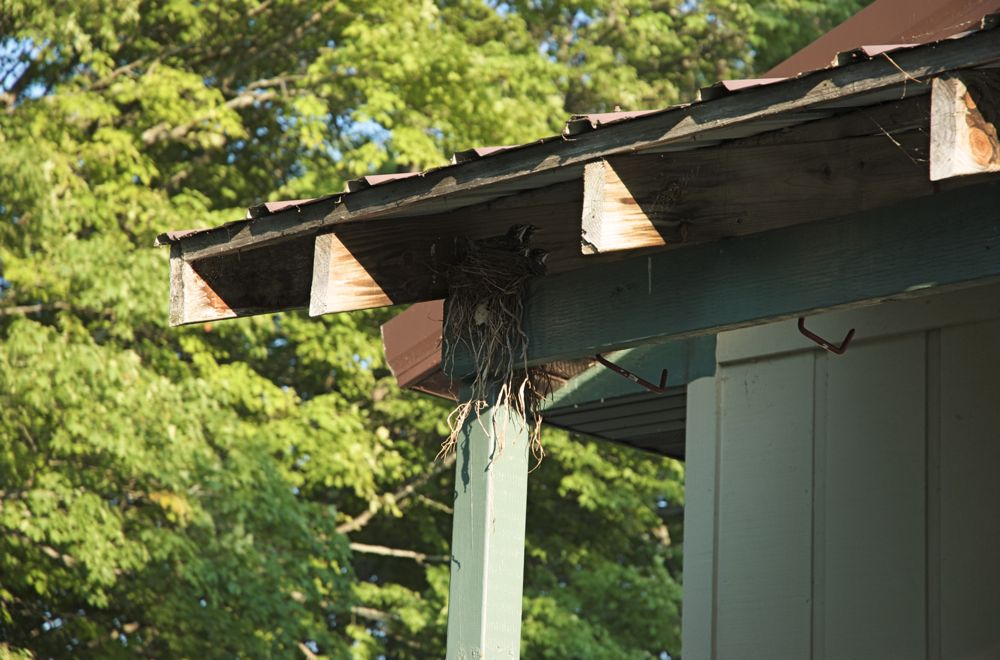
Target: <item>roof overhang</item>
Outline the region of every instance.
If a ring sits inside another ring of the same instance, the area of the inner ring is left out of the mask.
[[[927,96],[931,80],[965,70],[995,66],[1000,60],[1000,31],[985,29],[963,37],[898,51],[784,80],[749,86],[721,86],[706,101],[660,111],[591,118],[571,123],[567,134],[512,148],[501,149],[420,174],[371,182],[349,193],[255,209],[250,218],[209,230],[164,234],[158,243],[171,245],[171,323],[179,324],[308,307],[316,314],[442,298],[447,286],[438,276],[455,236],[478,238],[502,233],[516,216],[539,226],[538,245],[550,253],[550,272],[564,272],[618,258],[613,250],[588,249],[588,239],[581,234],[587,166],[638,155],[654,156],[666,168],[681,168],[696,161],[699,173],[708,172],[724,153],[731,162],[740,157],[732,150],[767,143],[770,150],[791,150],[804,139],[790,129],[805,124],[818,127],[809,139],[819,142],[824,122],[831,127],[827,140],[838,140],[836,119],[890,102]],[[889,113],[863,127],[851,129],[851,138],[929,129],[929,125],[913,128],[912,118]],[[658,249],[774,227],[766,224],[743,223],[739,226],[650,246]],[[767,187],[776,172],[760,169],[752,186]]]
[[[459,237],[477,239],[503,234],[512,223],[528,223],[539,227],[533,245],[548,252],[549,276],[533,291],[553,305],[549,289],[571,297],[576,311],[588,307],[575,272],[622,272],[620,299],[634,299],[646,276],[652,293],[653,262],[680,277],[676,262],[714,267],[712,243],[780,231],[825,220],[856,216],[975,184],[982,174],[1000,170],[1000,143],[997,139],[997,67],[1000,63],[1000,33],[987,18],[981,30],[936,43],[912,47],[860,49],[838,59],[836,65],[795,78],[722,83],[703,91],[700,102],[657,111],[586,116],[572,119],[563,134],[525,145],[462,152],[451,165],[426,172],[364,179],[348,186],[347,192],[318,199],[271,203],[252,208],[246,219],[213,229],[163,234],[157,242],[171,246],[171,321],[174,325],[302,308],[318,314],[440,299],[448,293],[444,273]],[[385,329],[387,353],[401,384],[444,396],[455,396],[455,387],[440,367],[441,302],[408,310]],[[533,331],[532,363],[544,366],[569,394],[579,383],[620,377],[589,365],[587,349],[549,342],[561,333],[556,326]],[[669,425],[678,406],[646,401],[645,395],[625,394],[607,406],[617,417],[608,417],[585,401],[550,405],[549,421],[572,427],[609,421],[650,414]],[[644,342],[692,338],[718,329],[783,317],[766,310],[755,315],[671,334],[653,324],[638,341],[630,336],[587,343],[605,352],[632,346],[639,356]],[[609,307],[594,315],[598,324],[611,324]],[[825,234],[821,231],[792,233],[808,241]],[[640,435],[607,439],[641,445]],[[637,255],[649,255],[649,267],[638,265]],[[418,316],[419,332],[406,326]],[[956,283],[975,280],[963,272]]]
[[[903,45],[920,44],[940,40],[965,31],[979,29],[984,15],[1000,11],[1000,0],[881,0],[874,2],[767,72],[768,76],[789,76],[827,66],[831,63],[833,54],[851,51],[864,44],[891,44],[895,46],[863,46],[868,50],[888,50]]]

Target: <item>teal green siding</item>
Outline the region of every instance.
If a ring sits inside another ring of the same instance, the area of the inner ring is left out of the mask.
[[[856,342],[842,358],[817,350],[797,332],[794,321],[725,333],[718,336],[716,377],[693,382],[688,391],[688,414],[683,645],[685,658],[940,659],[1000,657],[1000,563],[1000,489],[996,477],[1000,456],[1000,341],[1000,288],[995,285],[811,318],[809,326],[832,337],[856,326]]]

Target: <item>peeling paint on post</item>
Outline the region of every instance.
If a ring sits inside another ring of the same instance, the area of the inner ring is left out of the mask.
[[[447,644],[449,660],[519,658],[522,600],[527,476],[529,460],[528,430],[523,420],[507,406],[492,406],[482,411],[478,420],[471,414],[460,435],[457,450]]]

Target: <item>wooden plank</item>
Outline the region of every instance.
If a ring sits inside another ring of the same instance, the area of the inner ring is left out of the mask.
[[[454,507],[447,643],[447,657],[453,660],[483,658],[515,658],[519,656],[522,599],[527,477],[529,458],[527,429],[516,413],[502,405],[483,410],[479,419],[470,418],[464,426],[459,440]]]
[[[716,630],[715,658],[755,660],[759,658],[797,660],[810,657],[812,566],[812,490],[813,356],[801,354],[731,366],[719,371],[720,433],[718,480],[717,578],[715,602]]]
[[[915,297],[953,288],[983,284],[1000,278],[1000,185],[981,185],[838,220],[802,225],[727,241],[626,260],[589,269],[547,277],[532,283],[526,313],[529,361],[534,364],[585,356],[647,343],[714,333],[831,309],[855,307],[893,298]],[[455,360],[458,372],[470,370],[469,360]]]
[[[731,144],[735,146],[765,146],[777,144],[802,144],[831,141],[889,133],[894,134],[915,130],[927,130],[930,120],[930,105],[927,94],[919,95],[908,95],[902,99],[897,98],[875,105],[855,107],[831,116],[820,117],[815,120],[744,138]]]
[[[451,261],[456,237],[479,239],[503,234],[513,224],[531,224],[537,228],[531,244],[550,253],[546,265],[551,272],[561,272],[581,266],[583,260],[577,248],[582,182],[572,181],[519,195],[512,196],[456,212],[419,217],[389,219],[376,223],[355,223],[341,226],[334,232],[316,237],[310,311],[314,315],[442,298],[448,293],[443,273]]]
[[[312,274],[312,239],[308,238],[291,240],[257,249],[217,256],[192,262],[185,257],[179,244],[172,244],[170,262],[170,302],[169,321],[172,326],[302,308],[308,305]]]
[[[826,506],[828,495],[828,429],[830,389],[829,374],[830,361],[836,357],[821,350],[811,350],[813,361],[813,374],[812,393],[813,399],[812,422],[812,549],[811,632],[811,644],[812,658],[822,659],[828,657],[825,652],[827,640],[827,596],[828,592],[827,551],[828,540]],[[753,329],[748,329],[740,332],[751,334]]]
[[[932,83],[931,153],[930,177],[933,182],[966,175],[1000,171],[1000,140],[997,133],[997,125],[1000,121],[1000,74],[994,71],[986,72],[967,71],[935,79]]]
[[[900,86],[903,94],[921,86],[911,81],[1000,61],[1000,32],[990,29],[960,39],[914,48],[895,54],[892,61],[882,58],[822,71],[703,103],[670,109],[566,139],[544,141],[457,166],[434,170],[389,184],[368,188],[340,199],[330,200],[184,238],[184,252],[191,260],[306,233],[314,233],[341,223],[370,219],[400,212],[401,207],[419,208],[419,204],[474,190],[488,192],[490,188],[522,181],[525,188],[554,183],[532,184],[529,179],[558,171],[578,177],[585,163],[612,155],[628,153],[684,140],[711,139],[712,131],[811,108],[833,100],[848,102],[885,87]]]
[[[927,131],[842,139],[835,141],[754,146],[728,145],[678,154],[639,155],[614,157],[586,165],[581,236],[582,251],[588,254],[716,240],[873,209],[933,193],[936,188],[927,178],[928,138]],[[868,131],[878,130],[875,124],[868,123]]]
[[[997,468],[1000,463],[1000,408],[997,404],[997,372],[1000,367],[999,320],[941,330],[941,357],[940,532],[940,657],[945,659],[998,657],[1000,653],[1000,628],[997,624],[997,614],[1000,610],[1000,527],[997,520],[1000,509],[1000,490],[997,486]]]
[[[825,451],[823,458],[825,497],[817,500],[816,520],[823,519],[824,546],[815,550],[823,556],[823,651],[819,658],[924,658],[926,636],[925,487],[925,344],[923,332],[874,341],[860,341],[843,356],[817,355],[825,364],[825,408],[822,421]]]

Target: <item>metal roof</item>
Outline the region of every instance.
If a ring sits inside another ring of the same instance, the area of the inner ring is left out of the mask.
[[[979,29],[984,16],[1000,11],[1000,0],[878,0],[845,21],[767,72],[766,76],[790,76],[828,66],[832,61],[841,64],[839,54],[863,48],[895,50],[904,45],[912,45],[936,41],[971,30]],[[865,44],[896,44],[889,46],[862,46]]]
[[[635,139],[631,144],[622,142],[617,153],[682,151],[714,145],[721,141],[746,137],[791,126],[864,105],[870,105],[928,91],[910,83],[914,77],[895,62],[914,44],[862,46],[843,53],[825,68],[793,77],[722,81],[702,90],[694,103],[652,110],[576,115],[568,120],[562,133],[524,144],[475,148],[454,154],[450,164],[420,172],[371,175],[349,182],[345,192],[311,200],[272,201],[249,209],[248,219],[213,228],[164,233],[156,239],[159,246],[209,233],[216,244],[228,243],[238,250],[266,240],[261,237],[268,233],[250,225],[280,217],[277,232],[281,238],[345,222],[375,218],[409,217],[449,211],[524,191],[578,178],[586,160],[616,153],[607,147],[569,157],[565,152],[585,149],[573,142],[614,129],[635,126],[637,134],[653,118],[677,117],[677,127],[690,122],[675,138],[664,140]],[[789,99],[802,96],[798,89],[814,91],[826,85],[831,88],[817,95],[827,100],[797,105],[775,91],[771,104],[761,95],[763,109],[748,117],[714,126],[708,118],[718,114],[712,110],[725,100],[736,95],[754,95],[773,88],[787,89]],[[828,79],[813,86],[795,85],[813,76],[884,59],[896,69],[897,80],[863,93],[857,93],[849,82]],[[543,145],[551,145],[537,156],[543,166],[533,168],[529,174],[475,186],[461,185],[479,174],[478,164],[509,162]],[[358,195],[366,195],[372,189],[385,190],[378,205],[369,208]],[[989,30],[997,22],[991,17],[979,17],[978,27]],[[967,32],[949,38],[962,39],[971,34]],[[299,211],[295,216],[287,216],[288,209]],[[993,0],[988,6],[1000,5],[1000,0]],[[206,248],[192,246],[193,253]]]

